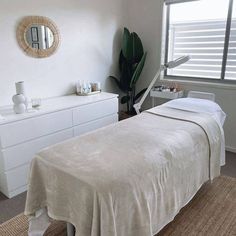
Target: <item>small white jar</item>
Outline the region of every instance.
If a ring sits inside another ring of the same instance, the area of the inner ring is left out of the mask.
[[[17,104],[13,106],[14,111],[16,114],[20,114],[25,113],[26,109],[26,107],[24,103],[19,103],[21,104]]]
[[[26,110],[26,106],[25,102],[26,100],[24,95],[22,94],[17,94],[13,96],[12,99],[12,100],[14,104],[13,109],[16,114],[21,114],[25,112]]]
[[[16,104],[25,103],[25,98],[23,94],[17,94],[13,96],[12,99],[13,103]]]

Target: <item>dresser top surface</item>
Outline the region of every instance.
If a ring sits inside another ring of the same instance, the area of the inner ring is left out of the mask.
[[[102,92],[101,93],[93,95],[88,96],[84,96],[70,95],[57,97],[46,99],[42,99],[41,101],[41,105],[39,109],[34,109],[30,108],[27,113],[19,114],[15,114],[13,110],[13,105],[6,106],[0,107],[0,125],[6,124],[8,123],[39,116],[41,115],[71,108],[85,105],[90,104],[109,99],[116,98],[119,96],[117,94]]]

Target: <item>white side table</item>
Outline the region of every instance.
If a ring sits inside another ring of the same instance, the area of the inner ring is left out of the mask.
[[[155,98],[160,98],[167,99],[171,100],[183,97],[184,93],[184,91],[180,90],[182,91],[174,92],[169,92],[169,91],[167,92],[159,91],[152,89],[150,92],[150,96],[152,99],[152,107],[156,106],[155,105]]]

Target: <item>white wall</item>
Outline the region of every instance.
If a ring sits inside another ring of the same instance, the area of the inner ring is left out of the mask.
[[[123,26],[128,26],[131,31],[136,31],[142,39],[144,46],[148,53],[147,61],[141,78],[138,84],[138,88],[142,88],[148,85],[155,74],[160,64],[161,44],[162,13],[161,0],[149,0],[145,1],[141,0],[95,0],[91,1],[81,0],[24,0],[20,1],[14,0],[0,0],[0,34],[1,38],[0,49],[0,105],[11,104],[11,98],[15,91],[14,82],[24,80],[26,83],[29,97],[49,97],[62,95],[74,92],[74,85],[77,80],[83,80],[92,81],[97,80],[102,82],[104,91],[112,91],[116,88],[107,77],[110,74],[116,74],[117,63],[120,46],[120,42]],[[16,26],[20,19],[27,15],[40,15],[49,17],[56,23],[60,30],[62,40],[58,51],[51,57],[44,59],[36,59],[26,56],[17,45],[15,34]],[[214,86],[202,85],[189,85],[184,83],[180,85],[186,90],[194,90],[214,92],[219,103],[228,116],[225,126],[226,140],[226,144],[232,150],[236,151],[236,88],[222,88]],[[144,106],[149,107],[151,103],[147,102]]]
[[[101,81],[105,91],[113,91],[111,84],[107,77],[110,73],[114,74],[116,69],[120,45],[120,40],[125,18],[123,17],[126,1],[122,0],[94,0],[90,1],[84,0],[24,0],[20,1],[16,0],[0,0],[0,34],[1,38],[0,42],[0,105],[4,105],[12,103],[11,98],[15,91],[14,82],[24,80],[26,83],[27,92],[29,97],[49,97],[67,94],[74,92],[74,85],[77,80],[96,81]],[[60,31],[61,37],[61,44],[56,54],[48,58],[42,59],[37,59],[26,56],[18,46],[15,35],[17,24],[21,18],[28,15],[37,15],[46,16],[52,19],[57,25]]]
[[[140,0],[128,0],[128,12],[129,10],[128,17],[129,15],[128,22],[128,26],[130,30],[137,32],[143,42],[144,50],[147,51],[147,58],[146,63],[141,76],[137,84],[138,91],[147,86],[151,81],[155,75],[159,67],[160,63],[161,48],[159,44],[160,44],[162,35],[162,11],[160,11],[162,5],[160,0],[145,0],[147,1]],[[144,108],[150,106],[150,101],[147,99],[144,104]]]
[[[160,64],[161,44],[162,12],[161,0],[149,0],[145,1],[139,0],[130,0],[128,10],[129,8],[129,27],[140,35],[143,41],[145,47],[148,52],[147,62],[146,64],[140,80],[139,87],[142,88],[148,85],[152,79],[156,72]],[[184,89],[186,93],[190,90],[204,91],[208,92],[212,92],[216,94],[216,99],[219,104],[228,116],[224,127],[226,138],[226,145],[229,150],[236,152],[236,86],[232,87],[211,85],[206,84],[180,83],[179,84],[183,90]],[[146,108],[150,107],[150,102],[143,105]]]

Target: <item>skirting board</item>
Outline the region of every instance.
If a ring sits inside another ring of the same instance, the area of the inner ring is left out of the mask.
[[[231,147],[227,146],[226,147],[226,151],[227,151],[231,152],[236,153],[236,148]]]

